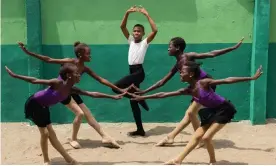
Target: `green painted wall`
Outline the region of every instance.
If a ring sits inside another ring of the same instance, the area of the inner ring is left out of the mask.
[[[1,0],[1,44],[4,45],[10,45],[14,44],[18,41],[26,42],[26,26],[25,5],[25,1],[21,0]]]
[[[10,67],[15,72],[20,73],[26,75],[28,74],[28,70],[26,66],[28,65],[28,57],[23,55],[16,44],[17,41],[21,41],[26,42],[26,31],[25,2],[22,0],[1,0],[1,75],[2,79],[1,84],[1,116],[1,121],[20,121],[24,120],[24,112],[23,114],[25,100],[29,94],[29,85],[21,81],[17,81],[7,76],[4,66],[6,65]]]
[[[275,0],[271,0],[271,7],[270,14],[271,12],[270,19],[270,42],[272,43],[276,43],[276,2]]]
[[[188,44],[187,51],[194,51],[203,52],[226,47],[234,45],[244,35],[245,43],[237,50],[224,56],[203,61],[203,68],[216,78],[222,78],[230,76],[246,76],[250,74],[252,42],[253,12],[254,1],[248,0],[174,0],[171,4],[164,0],[136,0],[136,4],[146,7],[158,26],[159,31],[156,38],[149,48],[145,59],[146,79],[142,86],[144,88],[159,80],[169,71],[175,60],[167,55],[167,44],[171,37],[178,36],[184,37]],[[128,71],[127,60],[127,53],[128,47],[119,27],[122,18],[127,8],[133,5],[133,1],[121,0],[108,1],[109,5],[104,0],[61,0],[57,1],[51,0],[41,0],[42,48],[42,53],[56,58],[73,57],[73,49],[72,45],[77,39],[90,45],[92,49],[92,62],[88,65],[101,76],[113,82],[125,75]],[[2,45],[2,54],[13,55],[2,59],[2,78],[8,80],[6,84],[2,84],[2,110],[6,110],[3,121],[22,121],[23,117],[23,108],[25,100],[28,95],[28,84],[23,82],[9,79],[3,69],[3,65],[7,64],[18,73],[27,74],[26,70],[28,57],[21,52],[15,44],[17,40],[26,40],[26,33],[24,38],[6,40],[7,45]],[[149,100],[150,112],[143,111],[143,119],[148,122],[180,121],[189,103],[190,97],[180,97],[157,100]],[[99,121],[117,122],[132,121],[132,113],[127,99],[117,101],[106,99],[95,99],[83,96],[85,102]],[[249,119],[249,104],[250,83],[240,83],[240,84],[228,85],[218,87],[218,92],[229,99],[237,106],[238,112],[235,120]],[[53,121],[62,123],[72,121],[73,115],[63,105],[59,104],[52,108]],[[111,90],[85,75],[78,86],[86,90],[105,92],[111,94]],[[43,78],[50,78],[57,77],[59,65],[43,64]],[[128,27],[130,28],[137,23],[143,23],[148,33],[150,29],[147,20],[140,14],[130,15]],[[178,73],[170,82],[158,91],[171,91],[187,85],[180,83]],[[19,5],[17,11],[23,13],[22,22],[24,22],[24,5]],[[15,5],[16,0],[2,0],[2,7],[3,1],[11,6]],[[14,32],[4,28],[6,36],[11,35],[18,37]],[[6,15],[13,15],[6,9]],[[12,90],[10,85],[16,86]],[[12,21],[7,17],[7,22]],[[276,42],[276,37],[271,39]],[[23,62],[17,62],[21,58]],[[14,107],[16,101],[18,107]],[[158,2],[158,8],[155,7]]]
[[[100,0],[82,0],[78,1],[74,0],[41,0],[42,6],[43,44],[66,45],[71,44],[80,39],[85,42],[91,44],[125,44],[126,42],[120,31],[119,25],[126,10],[134,3],[141,4],[148,9],[148,11],[155,21],[160,31],[153,43],[156,44],[164,44],[168,42],[168,39],[174,36],[184,36],[188,43],[233,43],[238,41],[244,35],[246,38],[245,42],[251,42],[253,15],[252,17],[254,1],[248,0],[173,0],[171,4],[165,0],[138,0],[134,1],[124,0],[116,0],[108,1]],[[129,29],[138,22],[144,24],[147,32],[151,29],[146,19],[142,14],[134,13],[129,17]],[[155,7],[158,3],[158,8]],[[64,3],[69,4],[65,6]]]
[[[270,25],[270,42],[269,49],[268,68],[268,82],[267,86],[268,90],[267,95],[267,117],[273,118],[271,117],[276,117],[276,104],[275,100],[276,96],[276,86],[275,88],[276,83],[276,79],[275,75],[276,67],[275,63],[276,61],[276,0],[271,0],[271,6]]]
[[[276,86],[275,88],[276,83],[276,79],[275,74],[276,68],[275,64],[276,60],[275,54],[276,56],[276,42],[272,43],[270,43],[269,48],[268,68],[268,81],[267,86],[268,90],[267,95],[267,117],[272,118],[272,117],[275,118],[276,116],[276,101],[275,103],[276,95]],[[276,18],[275,16],[274,18]]]

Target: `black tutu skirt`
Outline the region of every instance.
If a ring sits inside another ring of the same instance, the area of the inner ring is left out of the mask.
[[[207,125],[211,124],[215,122],[221,124],[225,124],[231,122],[231,121],[236,113],[237,112],[233,104],[229,101],[225,101],[224,103],[215,108],[203,108],[199,110],[199,115],[201,122],[201,126]]]
[[[43,106],[36,101],[32,94],[27,100],[25,104],[25,118],[30,120],[35,123],[38,127],[45,127],[50,124],[51,124],[50,114],[49,107]]]

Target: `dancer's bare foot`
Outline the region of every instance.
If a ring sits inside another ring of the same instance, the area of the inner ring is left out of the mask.
[[[50,161],[48,162],[44,162],[43,165],[51,165]]]
[[[219,165],[216,160],[211,160],[209,163],[209,165]]]
[[[204,142],[200,142],[197,146],[196,149],[198,149],[206,145],[205,144]]]
[[[156,144],[156,146],[161,146],[170,145],[174,143],[174,139],[170,138],[167,136],[166,137],[161,140],[161,141]]]
[[[79,164],[76,160],[72,159],[71,161],[66,164],[70,165],[79,165]]]
[[[81,147],[81,145],[75,140],[71,140],[69,143],[72,147],[76,149],[80,149]]]
[[[102,139],[102,143],[106,146],[110,147],[111,148],[120,148],[120,145],[113,139],[109,137],[106,137]]]
[[[181,165],[181,162],[176,161],[178,160],[173,159],[168,161],[163,165]]]

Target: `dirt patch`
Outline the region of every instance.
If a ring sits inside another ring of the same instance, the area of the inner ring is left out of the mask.
[[[144,138],[131,138],[125,134],[135,128],[135,125],[131,123],[101,123],[105,130],[118,141],[121,146],[121,149],[110,149],[102,146],[100,137],[88,124],[82,124],[79,135],[80,142],[83,148],[76,150],[72,149],[68,143],[68,139],[71,135],[72,125],[55,125],[54,128],[60,141],[69,153],[78,161],[82,164],[87,164],[92,165],[99,164],[103,165],[124,164],[162,164],[166,161],[174,157],[180,153],[191,137],[193,131],[191,125],[175,138],[175,144],[169,147],[154,147],[154,145],[168,133],[173,130],[176,124],[172,123],[151,123],[145,124],[148,136]],[[262,164],[276,164],[276,124],[275,120],[271,120],[268,124],[264,125],[253,126],[246,122],[232,123],[228,125],[219,133],[215,136],[214,143],[217,159],[220,164],[235,165]],[[1,123],[1,146],[2,160],[1,164],[41,164],[43,160],[41,154],[39,142],[39,130],[34,126],[30,126],[25,123]],[[209,160],[208,154],[205,148],[195,150],[184,160],[183,164],[207,164]],[[66,164],[62,157],[53,148],[49,142],[49,154],[53,164]]]

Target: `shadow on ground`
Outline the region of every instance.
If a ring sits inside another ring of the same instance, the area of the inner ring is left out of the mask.
[[[109,161],[100,161],[96,162],[90,161],[92,162],[87,161],[89,162],[79,162],[79,164],[84,165],[125,165],[130,163],[137,164],[149,164],[153,165],[154,164],[159,165],[164,163],[161,161],[127,161],[129,162],[121,161],[113,161],[115,162]],[[54,158],[51,160],[51,164],[54,165],[65,165],[67,164],[63,158],[61,157],[56,157],[58,158]]]
[[[146,132],[147,136],[156,136],[170,133],[172,131],[176,128],[174,127],[161,126],[157,126],[151,129]],[[181,134],[187,135],[191,135],[191,134],[185,131],[182,131]]]
[[[214,140],[214,145],[215,149],[234,148],[232,149],[243,150],[250,150],[261,151],[270,152],[274,152],[275,149],[273,147],[261,149],[262,148],[255,148],[243,147],[239,147],[235,146],[235,143],[233,141],[224,139],[217,139],[219,140]]]

